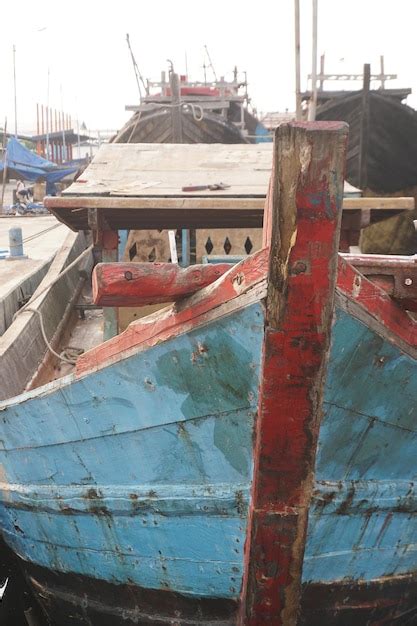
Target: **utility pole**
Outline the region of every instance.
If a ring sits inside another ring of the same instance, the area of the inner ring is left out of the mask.
[[[301,107],[301,93],[300,70],[300,9],[299,0],[294,0],[295,18],[295,79],[296,87],[295,91],[296,95],[296,120],[300,122],[302,114]]]
[[[14,106],[15,128],[15,137],[17,138],[17,96],[16,75],[16,48],[14,44],[13,47],[13,64],[14,86]]]
[[[48,66],[47,77],[47,95],[46,118],[46,158],[49,159],[50,150],[49,143],[50,126],[49,111],[49,103],[50,81],[50,70]]]
[[[318,0],[312,0],[312,7],[313,11],[312,24],[312,71],[311,78],[312,86],[311,95],[308,112],[308,121],[314,121],[316,116],[317,100],[317,35],[318,13]]]

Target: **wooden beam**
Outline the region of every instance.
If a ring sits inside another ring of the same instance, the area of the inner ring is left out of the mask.
[[[213,197],[202,196],[182,197],[126,197],[66,196],[45,198],[45,206],[53,212],[57,209],[68,209],[68,213],[81,211],[90,208],[113,210],[117,211],[119,209],[135,210],[139,209],[150,210],[166,209],[174,211],[180,209],[190,210],[207,209],[219,211],[234,211],[255,209],[263,213],[265,202],[265,196],[251,197],[221,197],[217,195]],[[345,197],[343,201],[343,210],[373,209],[386,210],[414,210],[415,202],[413,197]]]
[[[347,140],[347,125],[342,123],[298,124],[280,125],[277,130],[274,160],[276,164],[267,205],[270,213],[270,246],[268,287],[261,387],[258,411],[252,496],[245,553],[245,571],[239,623],[248,626],[296,624],[301,592],[301,576],[307,525],[307,517],[312,491],[315,456],[319,431],[327,357],[330,341],[336,275],[344,165]]]
[[[231,264],[218,264],[196,265],[182,268],[175,264],[169,263],[101,263],[96,266],[93,273],[93,300],[95,304],[107,307],[119,307],[140,306],[175,301],[190,295],[212,283],[231,268]]]
[[[182,143],[183,136],[182,129],[182,113],[181,108],[180,85],[178,74],[172,71],[170,74],[170,84],[172,97],[171,104],[172,141],[174,143]]]

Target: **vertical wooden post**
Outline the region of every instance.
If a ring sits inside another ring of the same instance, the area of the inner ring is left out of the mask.
[[[88,225],[92,232],[94,247],[93,254],[95,262],[116,262],[118,259],[118,247],[119,243],[118,232],[110,230],[108,225],[102,217],[101,211],[94,209],[88,209]],[[105,341],[117,335],[119,326],[118,315],[118,307],[105,307],[103,310],[104,326],[103,331],[103,340]]]
[[[367,172],[368,158],[369,132],[370,94],[370,82],[371,68],[370,64],[365,64],[364,66],[361,115],[360,128],[359,155],[359,187],[362,189],[366,189],[367,185],[368,171]]]
[[[319,91],[323,91],[324,85],[324,78],[325,64],[325,54],[323,53],[320,58],[320,74],[319,87]]]
[[[381,85],[381,90],[384,90],[385,88],[385,82],[384,63],[384,57],[382,54],[380,57],[380,71],[381,79],[380,77]]]
[[[253,486],[247,539],[245,549],[245,568],[239,624],[250,626],[295,626],[299,609],[302,568],[309,508],[313,483],[315,457],[320,421],[327,358],[330,340],[343,192],[345,155],[347,139],[347,125],[339,122],[281,124],[277,129],[274,150],[274,167],[267,202],[270,251],[262,373],[256,435]]]
[[[178,74],[171,72],[170,76],[171,98],[171,102],[172,106],[171,111],[172,129],[173,143],[182,143],[182,124],[181,109],[180,86]]]
[[[123,230],[119,230],[118,232],[119,236],[118,253],[118,257],[121,262],[124,258],[124,256],[128,239],[129,234],[129,230],[125,229]]]
[[[300,11],[299,0],[294,0],[295,18],[295,81],[296,85],[295,89],[296,97],[296,120],[300,121],[302,116],[301,101],[301,89],[300,66]]]
[[[186,229],[182,229],[181,234],[182,250],[181,254],[182,258],[181,265],[183,267],[188,267],[190,264],[190,230]]]
[[[119,243],[117,231],[105,230],[102,235],[102,258],[103,262],[117,262],[118,258],[118,245]],[[119,326],[118,315],[118,307],[104,307],[103,310],[104,323],[103,334],[103,340],[105,341],[117,335]]]

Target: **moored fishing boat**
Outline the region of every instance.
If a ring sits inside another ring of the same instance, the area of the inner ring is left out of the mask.
[[[228,144],[255,143],[272,140],[267,130],[257,118],[254,112],[249,110],[249,101],[246,78],[239,81],[236,67],[232,81],[225,81],[224,77],[212,82],[190,82],[187,76],[176,74],[171,67],[168,83],[165,72],[162,73],[160,82],[147,81],[146,92],[139,105],[129,105],[125,108],[134,114],[112,140],[117,143],[221,143]]]
[[[78,357],[74,373],[0,404],[1,528],[9,547],[15,552],[46,614],[55,624],[296,624],[349,624],[412,623],[416,616],[416,507],[414,485],[416,360],[417,326],[400,304],[404,291],[373,283],[351,263],[352,259],[338,256],[347,126],[339,123],[285,124],[277,130],[272,178],[265,210],[263,248],[218,276],[200,268],[188,275],[175,270],[169,282],[163,278],[168,267],[154,266],[154,275],[137,263],[120,269],[112,263],[96,266],[94,278],[95,301],[116,307],[135,297],[141,304],[159,301],[161,288],[176,304],[131,324],[126,330]],[[96,246],[102,245],[104,258],[118,243],[112,232],[133,219],[133,201],[119,212],[89,208],[88,218]],[[49,200],[48,206],[73,226],[82,223],[86,197]],[[400,270],[412,289],[415,271],[410,263]],[[394,276],[387,264],[377,274]],[[187,207],[182,204],[182,220],[186,220]],[[188,208],[190,222],[197,219]]]

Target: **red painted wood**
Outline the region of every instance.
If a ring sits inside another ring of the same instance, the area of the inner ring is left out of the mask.
[[[376,255],[367,254],[369,255],[342,255],[346,261],[356,267],[360,272],[382,288],[404,308],[409,311],[417,311],[417,256],[410,256]]]
[[[343,188],[344,157],[347,137],[346,126],[340,124],[324,128],[324,134],[318,133],[315,126],[293,125],[279,127],[276,138],[276,176],[269,193],[276,198],[272,201],[269,283],[267,303],[267,323],[264,342],[263,367],[257,425],[253,489],[247,542],[245,550],[245,574],[239,623],[252,626],[295,624],[299,607],[302,564],[307,524],[307,513],[312,490],[315,453],[321,413],[325,366],[330,339]],[[296,225],[290,208],[296,203]],[[288,240],[293,244],[287,257]]]
[[[343,257],[339,255],[337,287],[339,293],[345,295],[350,302],[354,302],[379,323],[392,335],[392,339],[400,338],[412,347],[417,347],[417,322],[408,315],[388,294],[385,290],[361,274],[360,269],[356,269]]]
[[[101,263],[95,267],[92,278],[93,288],[93,300],[95,304],[105,306],[116,306],[120,307],[137,306],[175,301],[190,295],[212,283],[231,268],[231,264],[217,264],[195,265],[183,268],[171,263]]]
[[[148,347],[161,341],[185,332],[202,323],[210,312],[217,307],[247,293],[259,283],[265,280],[269,254],[269,249],[262,249],[233,267],[220,280],[197,293],[184,301],[133,323],[121,334],[80,356],[77,361],[76,372],[79,375],[106,364],[119,357],[127,350],[139,347]]]

